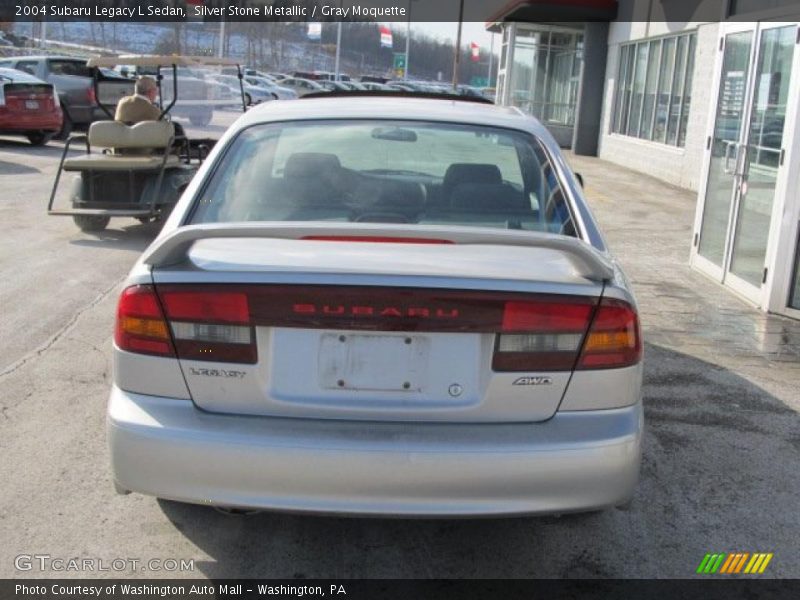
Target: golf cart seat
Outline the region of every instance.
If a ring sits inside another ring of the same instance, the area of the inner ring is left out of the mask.
[[[174,137],[174,129],[170,121],[142,121],[131,126],[115,121],[99,121],[91,124],[87,138],[89,148],[96,147],[110,150],[102,153],[88,153],[81,156],[66,158],[63,162],[63,171],[85,171],[89,170],[116,171],[156,170],[180,165],[180,158],[176,155],[169,153]]]

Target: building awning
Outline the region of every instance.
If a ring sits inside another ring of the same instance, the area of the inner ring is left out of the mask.
[[[492,31],[499,31],[501,24],[505,22],[519,22],[560,23],[594,21],[610,21],[616,19],[618,7],[618,0],[512,0],[486,21],[486,28]]]

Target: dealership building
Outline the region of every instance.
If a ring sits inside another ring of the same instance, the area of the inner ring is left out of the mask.
[[[698,193],[694,232],[687,248],[692,266],[764,310],[800,319],[800,118],[800,1],[790,0],[570,0],[569,21],[554,22],[554,0],[514,0],[492,18],[488,26],[503,36],[497,87],[497,102],[516,107],[541,119],[563,147],[572,148],[576,154],[594,155]]]

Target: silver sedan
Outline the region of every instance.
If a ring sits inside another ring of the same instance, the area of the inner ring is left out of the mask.
[[[466,100],[355,96],[319,97],[265,104],[245,113],[227,132],[189,185],[161,233],[132,269],[118,303],[108,424],[113,475],[117,488],[185,502],[274,510],[402,516],[461,516],[527,514],[593,510],[628,502],[639,474],[642,430],[642,342],[635,300],[622,270],[606,246],[575,179],[552,136],[537,121],[514,110]]]

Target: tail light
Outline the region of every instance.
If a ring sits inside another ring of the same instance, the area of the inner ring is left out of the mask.
[[[157,294],[152,286],[134,286],[124,291],[119,303],[116,343],[123,350],[194,360],[256,364],[257,360],[255,326],[313,329],[471,333],[497,334],[491,369],[501,372],[562,371],[615,368],[633,365],[641,359],[641,342],[637,315],[631,304],[615,299],[549,294],[530,294],[406,288],[373,288],[366,286],[238,285],[206,285],[174,284],[159,286]]]
[[[511,301],[505,303],[501,328],[497,338],[492,367],[494,371],[556,371],[573,369],[584,336],[595,308],[596,300],[569,297],[552,301]]]
[[[87,88],[86,94],[88,103],[91,105],[97,104],[97,98],[94,86],[91,86]]]
[[[245,293],[189,290],[169,290],[158,296],[154,288],[148,285],[139,285],[124,289],[118,305],[115,341],[120,349],[136,353],[179,358],[183,359],[254,364],[258,360],[253,328],[250,323],[247,297]]]
[[[183,359],[254,364],[258,361],[254,330],[250,322],[249,304],[247,294],[241,291],[174,289],[167,288],[161,292],[161,297],[167,317],[171,325],[178,357]]]
[[[128,288],[123,291],[118,304],[115,332],[115,342],[120,349],[136,353],[163,356],[175,356],[174,348],[171,341],[167,322],[164,317],[158,298],[152,286],[144,285],[136,285]]]
[[[506,302],[501,331],[497,338],[493,362],[493,371],[561,371],[626,367],[638,363],[642,355],[637,314],[627,302],[614,299],[603,299],[596,308],[592,302],[570,299],[557,302]]]
[[[641,339],[637,314],[629,304],[620,300],[606,298],[602,301],[594,318],[585,342],[577,369],[591,369],[616,368],[633,365],[640,361],[642,353]]]

